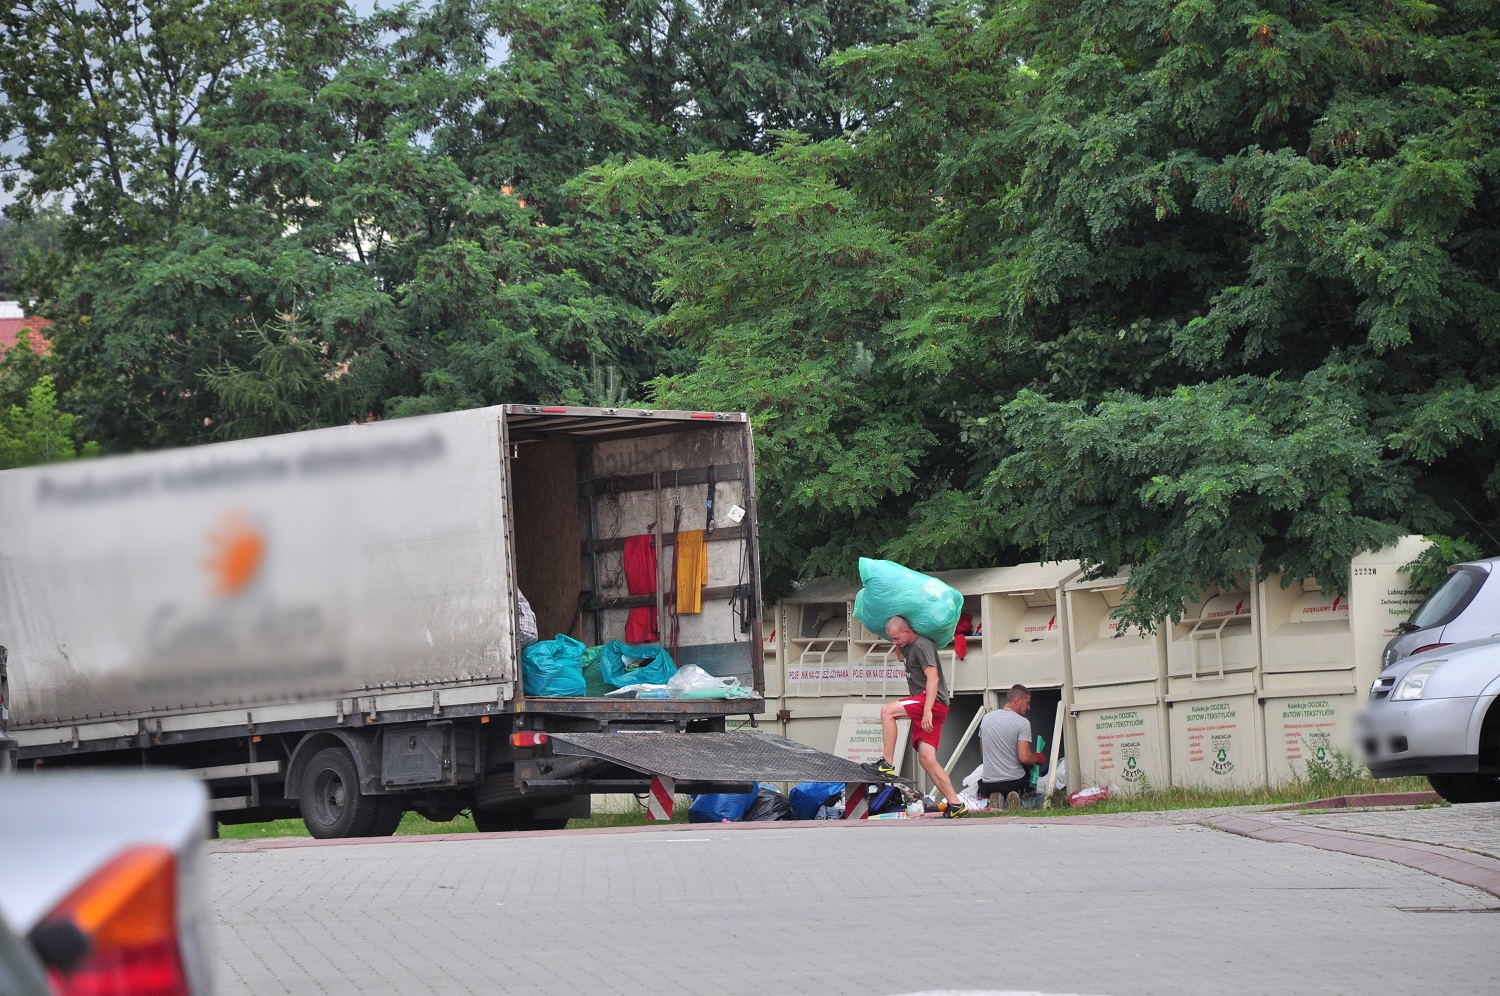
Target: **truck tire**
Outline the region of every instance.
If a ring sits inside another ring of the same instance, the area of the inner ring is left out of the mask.
[[[299,800],[303,821],[312,837],[322,839],[361,837],[370,835],[383,803],[383,797],[366,795],[359,793],[357,773],[352,759],[344,747],[336,746],[322,749],[310,759],[303,774]]]
[[[1450,774],[1446,775],[1431,775],[1427,777],[1433,789],[1445,800],[1453,804],[1479,803],[1500,801],[1500,777],[1482,774]]]
[[[476,829],[481,832],[503,832],[565,829],[568,821],[566,818],[538,819],[531,810],[492,809],[487,810],[475,809],[472,813]]]

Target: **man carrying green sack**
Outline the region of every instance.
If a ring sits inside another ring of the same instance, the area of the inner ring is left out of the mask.
[[[880,762],[866,766],[884,779],[897,778],[896,769],[887,759],[893,756],[898,732],[897,724],[902,717],[909,718],[912,724],[911,737],[921,766],[948,803],[943,815],[949,818],[963,817],[968,811],[943,767],[938,761],[936,750],[941,738],[942,725],[947,715],[950,692],[939,663],[936,646],[932,640],[915,632],[904,617],[894,615],[885,624],[885,632],[898,649],[905,664],[910,697],[886,704],[881,711],[883,750]]]

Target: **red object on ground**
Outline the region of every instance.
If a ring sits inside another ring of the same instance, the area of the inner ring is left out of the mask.
[[[1094,786],[1071,794],[1069,798],[1071,806],[1076,807],[1086,806],[1106,800],[1111,796],[1107,786]]]
[[[936,751],[939,745],[942,727],[948,713],[948,706],[939,702],[933,704],[933,728],[929,731],[923,730],[921,726],[925,700],[925,695],[903,699],[902,704],[907,714],[912,719],[911,734],[912,747],[922,742],[930,743]]]
[[[627,537],[623,550],[624,568],[628,593],[632,595],[654,594],[657,589],[657,554],[649,533]],[[643,606],[630,609],[627,618],[624,641],[631,644],[653,644],[659,641],[657,616],[654,607]]]

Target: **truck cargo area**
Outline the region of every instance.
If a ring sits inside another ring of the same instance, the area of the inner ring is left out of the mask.
[[[665,646],[679,666],[693,664],[716,676],[737,678],[742,686],[759,691],[764,688],[751,443],[743,417],[712,413],[646,413],[508,405],[505,424],[514,493],[510,505],[516,582],[534,610],[542,640],[562,633],[596,647],[612,640]],[[678,553],[688,543],[696,554],[701,539],[702,574],[689,578],[689,562]],[[739,712],[752,715],[760,706],[747,699]],[[651,584],[631,584],[632,567],[637,581],[644,568]]]

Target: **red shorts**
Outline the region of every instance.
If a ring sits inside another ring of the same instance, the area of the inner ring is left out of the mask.
[[[912,747],[923,742],[931,744],[935,750],[938,748],[943,724],[949,711],[947,705],[939,702],[932,704],[932,727],[930,731],[922,729],[922,718],[924,710],[925,694],[901,700],[901,704],[912,721],[911,732]]]

